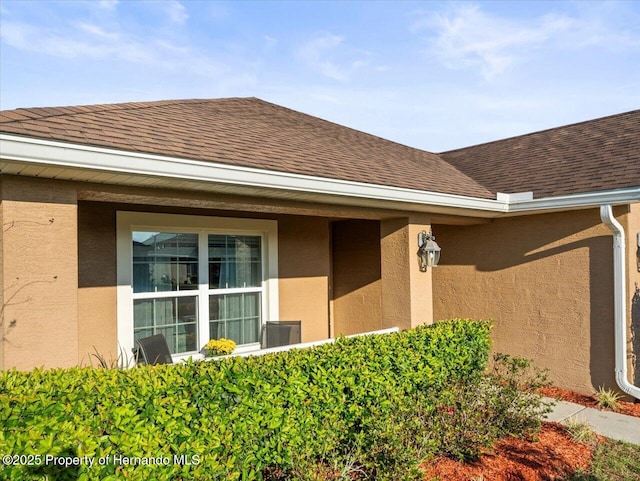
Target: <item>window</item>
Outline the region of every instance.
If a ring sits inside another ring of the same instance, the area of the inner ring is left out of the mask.
[[[242,235],[218,235],[208,235],[209,291],[209,338],[223,338],[233,339],[237,344],[246,344],[259,342],[261,323],[260,309],[262,293],[261,270],[262,270],[261,237]]]
[[[257,348],[262,325],[269,319],[277,319],[277,226],[275,221],[118,212],[118,339],[121,345],[133,347],[136,339],[160,333],[165,336],[172,354],[177,356],[198,353],[210,338],[231,338],[243,349]]]

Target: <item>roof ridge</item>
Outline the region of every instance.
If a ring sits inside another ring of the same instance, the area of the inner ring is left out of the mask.
[[[361,134],[381,140],[387,143],[394,144],[404,148],[434,155],[439,156],[437,153],[415,147],[410,146],[406,144],[379,136],[375,134],[344,125],[333,121],[284,106],[256,97],[250,97],[252,98],[277,108],[289,111],[299,115],[303,115],[311,120],[320,121],[341,129],[339,130],[347,130]]]
[[[208,99],[183,99],[161,100],[141,102],[125,102],[110,104],[84,105],[49,107],[28,107],[9,110],[0,110],[0,113],[9,112],[15,112],[23,110],[29,111],[39,109],[45,110],[58,109],[65,109],[76,110],[73,112],[67,112],[55,114],[43,115],[36,118],[31,118],[27,120],[23,119],[1,120],[0,124],[4,125],[16,122],[23,122],[31,120],[39,120],[48,119],[70,115],[90,113],[99,113],[109,111],[120,110],[124,111],[139,110],[155,107],[162,105],[173,105],[183,103],[187,103],[200,104],[213,101],[247,99],[254,99],[261,100],[254,97],[226,97],[228,98]],[[97,107],[101,107],[85,111],[80,109],[86,108]]]
[[[162,108],[166,106],[183,106],[187,109],[191,106],[209,106],[214,109],[235,105],[234,109],[243,106],[247,107],[247,113],[264,111],[275,118],[296,118],[295,122],[309,130],[331,132],[331,137],[342,138],[354,136],[365,142],[364,147],[376,149],[383,145],[388,149],[402,152],[408,169],[419,170],[433,162],[440,163],[442,169],[449,169],[451,175],[460,177],[459,181],[468,183],[489,197],[495,194],[458,167],[448,162],[438,154],[416,147],[411,146],[370,133],[347,126],[307,113],[287,107],[254,96],[252,97],[235,97],[204,99],[178,99],[141,102],[128,102],[116,104],[106,104],[60,107],[38,107],[0,111],[0,126],[12,131],[16,128],[23,128],[53,119],[62,118],[67,122],[84,122],[81,114],[96,115],[107,112],[111,115],[124,115],[128,112],[139,112],[147,109]],[[32,111],[42,109],[40,113]]]
[[[592,119],[554,127],[544,129],[536,131],[495,140],[467,146],[437,153],[437,155],[442,155],[466,150],[499,143],[511,140],[524,138],[540,134],[582,125],[623,116],[640,112],[640,109],[635,109],[629,111],[605,116]]]

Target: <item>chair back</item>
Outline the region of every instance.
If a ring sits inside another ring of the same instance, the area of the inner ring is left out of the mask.
[[[264,324],[262,329],[261,348],[269,348],[295,344],[301,343],[301,323],[300,319],[295,321],[269,321]]]
[[[137,352],[138,362],[142,361],[142,363],[151,365],[162,364],[172,364],[173,362],[172,358],[166,339],[163,334],[157,334],[152,336],[136,340],[138,348]]]

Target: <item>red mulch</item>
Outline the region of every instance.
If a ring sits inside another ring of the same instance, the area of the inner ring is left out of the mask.
[[[549,481],[562,479],[580,469],[588,470],[591,460],[591,448],[587,445],[573,441],[561,425],[554,423],[544,423],[538,440],[533,442],[515,438],[510,438],[499,441],[491,452],[486,453],[475,462],[462,463],[441,456],[422,466],[426,471],[424,480],[438,479],[440,481],[455,481],[475,479],[481,479],[485,481]]]
[[[555,398],[593,408],[602,409],[598,406],[598,402],[594,396],[582,394],[556,387],[540,388],[540,393],[545,396]],[[619,401],[620,408],[614,411],[623,414],[638,417],[640,417],[640,403],[636,403],[623,401]]]

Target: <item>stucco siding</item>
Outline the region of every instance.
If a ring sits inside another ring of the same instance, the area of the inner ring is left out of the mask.
[[[90,363],[96,351],[108,359],[117,359],[116,210],[209,216],[270,219],[278,222],[278,278],[279,320],[301,320],[303,341],[321,340],[332,334],[347,334],[394,326],[407,328],[436,319],[467,317],[495,319],[494,349],[533,358],[540,367],[549,368],[554,383],[586,393],[601,385],[614,387],[612,234],[601,222],[596,209],[498,219],[485,224],[467,226],[437,225],[432,226],[443,253],[439,267],[420,273],[417,262],[417,233],[429,229],[429,219],[423,216],[378,220],[337,220],[324,214],[296,215],[281,212],[248,212],[246,208],[235,210],[208,209],[179,204],[169,206],[79,201],[79,194],[98,185],[12,176],[1,177],[0,218],[4,227],[0,237],[0,292],[3,308],[0,350],[0,368],[56,367]],[[640,351],[640,278],[637,255],[637,234],[640,230],[640,203],[614,209],[628,234],[629,348]],[[638,385],[640,368],[637,355],[628,362]],[[138,198],[146,198],[144,189]]]
[[[324,218],[282,216],[278,220],[279,274],[280,320],[302,320],[302,338],[303,342],[325,339],[329,336],[329,300],[330,248],[329,221]]]
[[[432,276],[433,269],[429,269],[425,272],[420,271],[417,254],[418,248],[417,239],[420,232],[430,230],[429,219],[422,216],[386,219],[381,222],[380,237],[381,255],[382,301],[383,328],[397,327],[401,329],[408,329],[424,324],[429,324],[433,322]]]
[[[638,240],[638,236],[640,233],[640,203],[630,204],[630,209],[628,217],[628,224],[626,227],[627,238],[628,274],[627,278],[628,300],[628,315],[629,325],[628,338],[630,381],[637,386],[640,386],[640,248]]]
[[[91,363],[95,364],[97,360],[92,354],[97,354],[109,361],[116,360],[120,354],[130,356],[130,352],[120,352],[117,342],[116,315],[117,300],[116,277],[116,243],[115,210],[113,205],[87,202],[80,202],[78,209],[78,274],[79,278],[78,295],[79,363],[85,365]]]
[[[3,240],[4,224],[2,194],[2,179],[0,176],[0,226],[2,226],[2,230],[0,230],[0,369],[4,368],[4,342],[6,329],[4,314],[4,282],[3,267],[4,263],[3,261],[4,257],[3,252]]]
[[[0,210],[4,228],[0,239],[2,279],[5,304],[3,310],[1,368],[29,369],[39,366],[51,367],[96,364],[96,359],[91,356],[95,351],[108,360],[117,359],[120,351],[117,340],[116,231],[116,210],[128,210],[182,214],[274,219],[278,222],[278,258],[280,311],[279,320],[302,320],[303,341],[323,339],[329,335],[330,220],[326,218],[236,211],[218,211],[180,207],[145,206],[83,201],[77,202],[78,192],[83,185],[70,182],[3,176]]]
[[[434,271],[434,308],[436,319],[470,317],[496,320],[493,334],[495,350],[535,359],[537,366],[549,369],[552,380],[558,385],[583,392],[589,392],[601,385],[614,388],[614,362],[612,236],[608,228],[601,223],[598,209],[561,213],[534,215],[496,220],[488,224],[467,227],[435,226],[434,231],[443,250],[440,265]],[[627,212],[625,207],[614,210],[619,217]]]
[[[79,226],[80,262],[80,288],[79,295],[81,355],[86,356],[94,351],[93,347],[108,356],[117,356],[116,308],[115,303],[116,291],[115,212],[122,209],[143,211],[220,216],[222,212],[191,209],[132,206],[86,202],[80,204]],[[271,216],[278,224],[280,320],[301,320],[303,341],[322,339],[328,337],[328,308],[329,246],[328,220],[323,218],[288,216]],[[247,217],[267,218],[264,214],[243,213]],[[236,212],[233,217],[243,216]]]
[[[2,193],[3,238],[2,253],[4,288],[3,321],[5,325],[3,344],[3,368],[31,369],[38,366],[55,367],[65,367],[75,365],[78,359],[78,317],[77,298],[78,276],[77,251],[77,210],[75,190],[66,184],[22,178],[3,178]]]
[[[334,327],[334,335],[348,335],[382,329],[382,301],[381,258],[379,237],[380,233],[380,221],[349,220],[332,223],[332,241],[333,279],[332,284]]]

